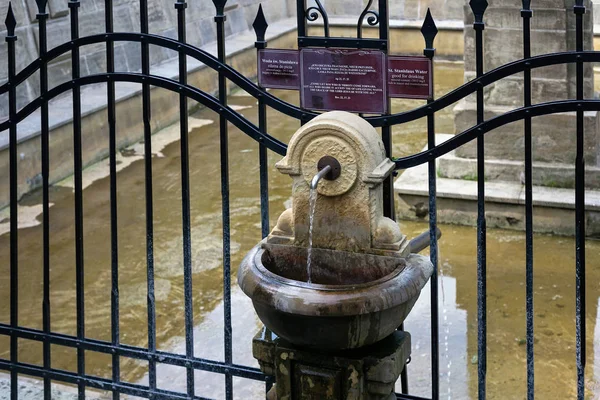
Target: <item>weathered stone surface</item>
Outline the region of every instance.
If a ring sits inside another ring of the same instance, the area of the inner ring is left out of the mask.
[[[493,176],[487,179],[487,166],[491,166],[494,161],[487,161],[486,166],[486,219],[488,228],[497,228],[517,230],[525,230],[525,192],[523,184],[517,178],[510,181],[495,180]],[[574,236],[575,200],[574,190],[565,188],[541,186],[535,185],[533,189],[533,228],[535,232]],[[440,176],[437,180],[437,199],[438,223],[445,223],[476,226],[477,221],[477,188],[476,175],[472,174],[464,179],[451,179]],[[398,218],[412,220],[426,221],[428,217],[428,171],[427,164],[423,164],[407,170],[394,182],[394,189],[397,194],[396,211]],[[585,196],[586,237],[600,238],[600,191],[596,189],[587,189]],[[441,143],[449,139],[450,135],[436,135],[436,143]],[[444,172],[452,171],[445,165]],[[441,156],[440,167],[442,160],[448,156]],[[491,171],[501,166],[496,165]],[[541,165],[537,164],[534,171]],[[545,171],[537,172],[543,174]]]
[[[376,130],[362,118],[346,112],[330,112],[319,116],[303,127],[291,138],[286,157],[276,165],[282,173],[290,175],[293,180],[293,197],[292,215],[294,231],[287,236],[281,235],[268,239],[280,243],[288,243],[304,247],[308,246],[309,196],[311,179],[318,172],[317,165],[321,157],[328,156],[336,158],[341,165],[341,174],[336,180],[322,180],[318,186],[319,196],[314,218],[313,245],[320,248],[373,253],[405,251],[406,247],[406,238],[401,233],[397,224],[386,224],[388,219],[383,216],[381,184],[393,169],[394,165],[385,155],[383,144]]]
[[[574,163],[576,151],[576,122],[574,113],[561,113],[532,118],[532,126],[533,160],[545,162]],[[522,160],[524,156],[524,145],[523,122],[519,121],[502,126],[485,134],[485,157],[513,160]],[[598,118],[596,112],[584,112],[584,138],[585,146],[584,150],[585,162],[590,165],[596,165],[598,158]],[[476,109],[472,103],[462,102],[455,107],[455,122],[456,132],[462,132],[476,124]],[[476,158],[476,143],[473,141],[458,148],[456,153],[458,157]],[[507,112],[508,108],[486,107],[484,116],[487,120]]]
[[[535,162],[532,167],[532,185],[575,189],[575,172],[572,164],[550,163],[541,163]],[[438,159],[438,176],[444,178],[473,180],[477,175],[477,159],[457,157],[452,153]],[[485,180],[489,181],[522,182],[524,178],[524,162],[512,160],[485,159]],[[590,188],[600,188],[600,167],[586,166],[585,177],[585,187]]]
[[[433,267],[426,257],[410,253],[410,246],[395,221],[383,216],[382,183],[394,168],[394,163],[386,157],[382,139],[371,125],[357,115],[339,111],[324,113],[300,128],[290,139],[286,155],[276,166],[283,173],[292,176],[292,208],[284,211],[272,232],[246,255],[238,270],[238,283],[243,292],[251,298],[258,316],[268,329],[295,345],[332,351],[358,348],[376,343],[392,334],[407,316],[433,271]],[[338,379],[334,375],[321,383],[327,386]],[[332,174],[315,177],[317,173],[324,174],[328,165]],[[301,378],[296,385],[309,390]],[[303,375],[312,375],[307,369]],[[309,225],[312,233],[309,240]]]
[[[38,28],[36,17],[38,10],[36,0],[12,1],[12,6],[17,22],[17,33],[18,39],[16,43],[17,65],[17,73],[38,56]],[[211,1],[188,2],[187,15],[187,27],[188,41],[197,46],[203,46],[216,40],[215,24],[214,20],[215,8]],[[47,8],[49,15],[47,26],[48,50],[71,40],[71,36],[67,0],[49,0]],[[163,35],[172,38],[176,37],[177,13],[173,6],[173,0],[148,0],[148,16],[150,33]],[[226,31],[229,36],[250,30],[260,0],[241,0],[237,2],[230,0],[226,12],[227,18]],[[79,32],[81,37],[104,32],[105,0],[89,0],[82,1],[79,10]],[[140,32],[139,2],[126,0],[113,0],[113,23],[115,32]],[[105,43],[85,46],[80,49],[82,75],[105,72]],[[120,71],[139,71],[141,68],[139,44],[125,44],[115,43],[115,70]],[[49,65],[49,83],[51,87],[70,79],[70,53],[54,59]],[[276,0],[270,0],[264,6],[270,24],[295,14],[295,3],[291,7]],[[21,85],[19,93],[19,104],[24,105],[39,95],[39,78]],[[151,64],[156,65],[177,57],[177,53],[150,45]],[[7,80],[7,62],[0,62],[0,85]],[[0,104],[0,119],[4,119],[8,111],[7,104],[3,100]],[[3,20],[8,8],[8,1],[0,2],[0,14]],[[6,48],[4,44],[0,48],[0,60],[7,60]],[[0,37],[5,35],[4,24],[0,24]]]
[[[279,400],[300,398],[305,399],[343,400],[388,400],[394,398],[394,386],[410,355],[410,335],[406,332],[397,331],[387,338],[377,344],[357,350],[333,353],[323,353],[295,347],[263,328],[253,339],[253,354],[265,374],[275,377],[277,383],[270,394],[270,398]]]
[[[555,164],[573,164],[576,153],[576,126],[575,113],[561,113],[532,118],[533,159],[536,163],[534,183],[550,186],[573,187],[573,173],[565,173],[564,168],[557,168]],[[521,2],[517,0],[500,0],[490,4],[484,16],[486,27],[484,34],[484,72],[523,58],[523,21],[520,15]],[[575,19],[573,11],[574,0],[560,1],[556,0],[533,6],[535,16],[531,20],[531,56],[575,50]],[[489,165],[491,169],[485,173],[493,179],[505,179],[518,182],[524,180],[514,164],[522,161],[524,157],[524,130],[522,120],[499,127],[485,134],[485,158],[494,160]],[[532,69],[532,104],[576,98],[576,76],[574,64],[564,64]],[[522,73],[503,79],[484,88],[484,119],[488,120],[523,106],[524,79]],[[476,142],[472,141],[456,150],[455,157],[443,160],[443,175],[454,178],[473,178],[472,163],[459,158],[472,159],[477,156]],[[593,167],[598,165],[600,151],[598,117],[598,112],[585,112],[584,117],[584,156],[586,164]],[[465,81],[475,80],[475,31],[467,28],[474,22],[469,6],[465,5],[464,57],[465,63]],[[477,124],[476,97],[474,93],[455,105],[455,134],[461,133]],[[586,11],[584,18],[584,49],[593,49],[592,16],[591,1],[585,1]],[[584,98],[592,98],[594,94],[593,65],[587,62],[584,66]],[[596,175],[592,173],[587,185],[593,185],[597,182]]]

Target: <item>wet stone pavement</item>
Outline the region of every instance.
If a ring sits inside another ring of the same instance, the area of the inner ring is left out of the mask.
[[[222,242],[218,116],[204,109],[190,117],[190,165],[194,330],[195,356],[223,361]],[[572,238],[535,235],[534,247],[535,365],[537,399],[570,399],[575,397],[575,244]],[[440,399],[476,399],[477,378],[476,233],[474,228],[442,225],[443,236],[440,242]],[[488,399],[523,399],[526,387],[525,304],[525,234],[511,231],[488,230]],[[185,354],[184,329],[179,127],[175,125],[153,135],[154,229],[157,346],[161,350]],[[137,144],[120,152],[118,178],[120,326],[122,344],[147,346],[146,272],[143,144]],[[236,287],[235,272],[245,253],[260,240],[258,144],[230,126],[230,165],[233,353],[233,363],[257,366],[251,355],[251,339],[261,326],[247,297]],[[110,219],[108,159],[84,170],[84,237],[86,337],[110,341]],[[72,180],[68,179],[50,189],[51,324],[53,332],[76,335],[74,221]],[[42,329],[42,257],[41,192],[33,192],[19,203],[19,325],[36,329]],[[587,373],[588,399],[600,397],[600,270],[600,242],[587,241]],[[412,334],[412,360],[408,367],[411,394],[430,396],[430,293],[427,285],[404,326]],[[0,323],[9,323],[9,242],[7,209],[0,212]],[[272,227],[291,195],[291,180],[273,168],[280,156],[269,153],[270,211]],[[394,157],[418,152],[426,143],[425,120],[394,127]],[[436,91],[442,95],[462,83],[462,63],[437,63],[436,68]],[[221,375],[196,371],[196,394],[217,399],[224,399],[224,379]],[[185,391],[185,369],[158,363],[157,370],[158,388]],[[147,383],[148,362],[122,357],[121,379],[128,382]],[[269,112],[269,132],[286,142],[298,126],[297,122],[274,111]],[[86,374],[111,378],[111,356],[87,351]],[[264,384],[234,377],[234,398],[239,399],[263,398]],[[52,367],[72,371],[76,369],[76,350],[56,345],[52,347]],[[38,342],[19,340],[19,361],[42,365],[42,345]],[[240,93],[230,97],[229,102],[256,123],[257,117],[256,100]],[[437,115],[436,129],[450,134],[453,128],[451,108]],[[405,235],[413,237],[429,228],[425,222],[400,222]],[[41,394],[38,380],[21,379],[25,400]],[[394,100],[394,112],[412,108],[418,102]],[[0,335],[0,358],[9,359],[8,338]],[[8,386],[4,375],[0,375],[0,399],[4,399]],[[276,94],[290,101],[297,101],[297,93],[280,91]],[[60,385],[61,398],[70,399],[74,389]],[[90,398],[108,398],[108,393],[90,392]]]

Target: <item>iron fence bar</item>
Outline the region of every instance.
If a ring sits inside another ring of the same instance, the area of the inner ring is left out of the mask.
[[[255,126],[229,107],[221,107],[220,103],[211,96],[195,88],[164,77],[150,75],[146,76],[138,73],[120,73],[107,73],[84,76],[75,81],[69,80],[49,90],[46,99],[50,100],[78,85],[83,86],[111,81],[120,82],[147,83],[176,92],[183,91],[191,98],[212,110],[224,114],[229,121],[242,131],[257,141],[262,136],[268,148],[281,155],[285,155],[287,146],[270,136],[263,136]],[[585,111],[600,111],[600,100],[586,99],[588,100],[564,100],[541,103],[516,109],[485,121],[455,135],[449,140],[436,146],[433,150],[427,150],[408,156],[395,159],[396,169],[407,169],[427,162],[431,159],[439,157],[492,130],[512,122],[523,120],[527,115],[534,117],[558,113],[574,112],[578,109]],[[21,121],[39,107],[42,100],[38,97],[22,108],[16,115],[16,122]],[[10,128],[10,121],[6,121],[0,124],[0,131]],[[435,109],[432,102],[432,112]]]
[[[119,32],[86,36],[60,45],[47,51],[46,61],[51,61],[75,47],[111,41],[144,42],[176,51],[180,51],[215,70],[220,70],[228,79],[255,98],[262,94],[266,105],[296,119],[307,121],[315,117],[318,113],[305,110],[286,102],[261,89],[250,80],[228,65],[220,63],[217,58],[204,51],[187,44],[183,44],[174,39],[151,34]],[[375,127],[380,127],[385,124],[394,125],[412,121],[426,117],[429,108],[436,112],[475,92],[478,88],[487,86],[505,77],[522,72],[527,68],[533,69],[557,64],[574,63],[578,60],[585,62],[600,62],[600,51],[567,52],[552,53],[515,61],[496,68],[469,82],[441,97],[433,103],[419,107],[409,111],[383,116],[372,116],[364,118]],[[39,69],[41,60],[37,58],[18,73],[13,81],[16,86],[21,83]],[[9,87],[7,83],[0,85],[0,95],[6,93]],[[0,131],[8,129],[8,120],[0,123]],[[23,110],[17,113],[17,121],[24,119]],[[23,109],[31,113],[32,109],[30,104]],[[30,103],[37,104],[35,100]]]
[[[132,358],[142,360],[147,360],[149,356],[146,348],[122,344],[115,346],[109,342],[92,339],[79,340],[74,336],[56,333],[51,333],[47,335],[42,331],[34,329],[21,327],[13,328],[9,325],[5,324],[0,324],[0,334],[5,335],[15,334],[19,338],[42,342],[46,335],[50,343],[73,348],[81,347],[86,350],[108,354],[117,354],[123,357]],[[265,381],[266,377],[256,368],[236,364],[228,365],[223,362],[198,358],[196,357],[192,360],[188,360],[185,355],[177,354],[158,350],[154,355],[149,357],[160,358],[160,363],[184,367],[189,361],[195,369],[211,372],[224,374],[228,369],[233,375],[244,378],[261,381]]]
[[[535,117],[559,113],[574,112],[580,109],[584,111],[600,111],[600,100],[565,100],[541,103],[526,107],[519,108],[487,120],[453,136],[452,138],[438,145],[432,150],[427,150],[408,156],[395,159],[396,169],[407,169],[427,162],[431,159],[440,157],[490,131],[510,123],[522,120],[527,116]]]
[[[379,39],[364,38],[358,39],[354,38],[332,37],[322,37],[298,36],[298,47],[323,47],[346,48],[354,49],[358,47],[365,49],[376,49],[383,50],[387,48],[387,41]]]
[[[268,236],[270,231],[269,216],[269,200],[268,177],[268,149],[263,143],[259,143],[259,161],[260,193],[261,215],[261,229],[262,237],[264,238]],[[259,130],[263,133],[267,133],[267,113],[266,106],[261,96],[259,98],[258,102],[259,118]]]
[[[43,278],[42,322],[44,333],[49,333],[51,329],[50,298],[50,253],[49,248],[50,244],[49,231],[49,128],[48,101],[42,101],[40,122],[41,128],[41,158],[42,180],[42,212]],[[38,21],[38,33],[39,51],[40,59],[44,57],[47,51],[47,37],[46,26],[48,15],[46,11],[46,0],[37,1],[38,11],[36,17]],[[40,97],[43,98],[47,92],[48,88],[48,77],[47,62],[42,61],[40,65]],[[43,365],[45,369],[51,369],[51,346],[47,339],[43,341]],[[47,376],[43,378],[44,396],[44,400],[51,400],[51,381]]]
[[[438,247],[437,224],[437,179],[436,159],[428,161],[429,222],[430,250],[430,260],[433,266],[433,271],[430,281],[431,331],[431,367],[432,389],[432,400],[439,400],[439,338],[438,271]],[[429,8],[421,30],[426,43],[423,54],[431,61],[431,87],[435,88],[433,61],[435,56],[435,49],[433,46],[434,39],[438,31],[431,14]],[[430,150],[436,147],[435,132],[435,114],[431,109],[427,116],[427,131],[428,149]],[[435,100],[435,92],[427,101],[427,104],[432,104]]]
[[[82,341],[85,337],[85,310],[84,287],[84,256],[83,219],[82,152],[81,109],[81,91],[79,86],[74,86],[72,92],[73,114],[73,144],[74,166],[74,182],[75,236],[76,290],[77,338]],[[78,399],[85,400],[85,384],[81,379],[85,374],[85,350],[78,347],[77,351]],[[70,20],[71,40],[79,38],[79,17],[78,13],[80,4],[78,0],[70,0],[68,4],[70,11]],[[73,48],[71,55],[72,80],[80,78],[80,55],[79,48]]]
[[[527,400],[534,400],[534,325],[533,314],[534,310],[533,303],[533,225],[532,166],[532,121],[530,116],[526,116],[524,120],[525,182],[525,217],[526,239],[526,307],[527,379]],[[531,32],[530,25],[532,14],[530,7],[530,0],[522,0],[523,8],[521,11],[521,15],[523,22],[523,58],[528,60],[531,56]],[[524,73],[524,107],[531,106],[531,68],[525,68]]]
[[[191,360],[194,356],[194,339],[193,330],[194,324],[192,278],[191,229],[190,206],[189,161],[188,120],[188,105],[187,96],[180,92],[179,96],[180,126],[181,179],[183,247],[184,289],[185,339],[186,357]],[[186,43],[186,13],[187,3],[183,0],[176,0],[174,6],[177,11],[177,22],[178,40],[182,43]],[[188,396],[193,397],[195,392],[194,371],[190,363],[186,363],[186,383]],[[179,51],[179,80],[183,85],[187,84],[187,56]]]
[[[586,330],[585,313],[586,309],[585,296],[585,168],[584,145],[584,118],[583,110],[578,109],[576,113],[576,148],[575,171],[576,186],[575,193],[576,235],[576,355],[577,377],[577,400],[583,400],[585,396]],[[583,16],[586,10],[582,0],[576,0],[574,11],[576,18],[576,51],[583,51]],[[584,100],[584,78],[583,63],[579,58],[576,63],[576,100]]]
[[[47,376],[51,379],[65,383],[76,384],[82,382],[87,387],[109,391],[118,391],[124,394],[145,398],[169,400],[191,400],[214,400],[209,398],[195,396],[191,398],[188,396],[180,393],[162,389],[156,389],[152,390],[145,386],[124,382],[120,382],[116,383],[106,378],[94,377],[86,375],[82,377],[74,373],[68,371],[53,369],[47,370],[40,366],[19,362],[13,364],[0,359],[0,370],[4,370],[20,372],[35,377],[42,377]]]
[[[485,144],[483,135],[477,135],[477,150],[477,297],[478,343],[478,400],[484,400],[486,396],[487,348],[486,274],[486,227],[485,204]],[[487,0],[471,0],[470,4],[475,18],[473,26],[475,33],[476,77],[480,78],[483,74],[483,32],[484,28],[483,15],[487,6]],[[477,124],[484,123],[484,100],[483,85],[476,90],[477,102]]]
[[[306,0],[296,0],[296,5],[297,27],[297,33],[298,39],[307,36],[307,22],[305,16],[306,4]],[[298,47],[301,48],[300,41],[298,41]]]
[[[267,147],[259,139],[259,169],[261,216],[261,233],[263,238],[267,237],[270,231],[269,219],[268,160],[268,156]],[[261,5],[259,4],[257,15],[253,23],[253,27],[257,37],[255,43],[255,47],[257,50],[257,60],[259,57],[259,51],[267,47],[267,42],[265,39],[265,35],[268,25]],[[267,134],[267,110],[263,95],[261,93],[258,97],[258,113],[259,131],[264,134]],[[265,92],[265,88],[261,88]]]
[[[117,181],[117,166],[116,154],[117,150],[116,127],[115,82],[111,81],[107,83],[107,118],[109,133],[109,169],[110,191],[110,214],[111,278],[111,344],[118,347],[120,340],[119,276],[118,239]],[[113,33],[113,5],[112,0],[105,0],[105,29],[107,33]],[[107,73],[113,73],[115,69],[114,50],[114,42],[106,41],[106,49]],[[116,352],[111,355],[112,373],[112,382],[120,383],[120,356]],[[112,392],[113,400],[119,400],[120,394],[118,384]]]
[[[369,8],[372,6],[373,0],[368,0],[365,6],[358,19],[357,26],[357,36],[356,34],[357,39],[362,39],[362,34],[364,19],[369,13],[371,16],[367,18],[368,25],[373,26],[377,25],[379,22],[379,14]]]
[[[9,110],[9,168],[10,214],[10,325],[13,329],[18,327],[18,214],[17,149],[17,108],[16,87],[14,83],[16,63],[15,43],[17,39],[15,33],[16,21],[12,9],[12,5],[10,2],[6,20],[7,34],[5,38],[7,45],[8,82]],[[18,363],[18,336],[14,333],[10,333],[10,363],[14,364]],[[17,371],[10,370],[10,395],[12,400],[18,400],[18,378]]]
[[[203,105],[216,112],[221,112],[232,124],[257,141],[262,136],[268,148],[283,156],[286,152],[287,146],[270,136],[263,136],[257,128],[238,113],[228,107],[221,107],[220,103],[211,96],[195,88],[164,77],[150,75],[146,76],[138,73],[120,73],[107,73],[84,76],[75,81],[69,80],[49,90],[46,99],[50,100],[78,85],[83,86],[111,81],[140,83],[145,82],[158,87],[177,92],[182,91],[188,96]],[[427,150],[405,157],[395,158],[396,170],[410,168],[427,162],[431,159],[439,157],[492,130],[512,122],[523,120],[527,115],[534,117],[567,112],[575,112],[578,108],[584,111],[600,111],[600,100],[586,99],[588,100],[564,100],[541,103],[512,110],[483,122],[455,135],[447,141],[438,145],[432,150]],[[42,100],[38,97],[22,108],[16,115],[16,122],[22,121],[40,106]],[[9,120],[0,124],[0,131],[8,129],[10,125]],[[432,111],[438,108],[432,103]]]
[[[144,136],[144,152],[145,186],[146,232],[146,253],[147,275],[147,302],[148,324],[148,367],[149,385],[152,390],[156,389],[156,360],[154,356],[156,352],[156,320],[154,264],[153,190],[152,155],[152,148],[151,137],[152,133],[151,120],[151,102],[150,85],[145,82],[142,85],[142,112]],[[140,0],[140,30],[142,34],[147,34],[149,29],[148,12],[148,4],[147,0]],[[141,53],[142,75],[146,76],[150,74],[149,47],[149,42],[141,42]]]
[[[232,365],[232,335],[231,312],[231,286],[230,231],[229,170],[228,145],[228,119],[220,112],[219,122],[220,124],[220,143],[221,177],[222,211],[223,246],[223,290],[224,312],[224,358],[226,364]],[[214,18],[217,29],[217,47],[218,59],[220,63],[226,64],[225,34],[224,25],[226,18],[224,14],[224,7],[227,0],[213,0],[216,8],[216,14]],[[219,103],[223,106],[227,106],[227,83],[226,78],[221,69],[219,69],[218,83],[219,89]],[[227,400],[233,400],[233,383],[231,374],[228,370],[225,374],[225,392]]]
[[[210,109],[223,115],[233,124],[242,131],[258,142],[261,137],[264,144],[270,149],[283,156],[285,155],[287,146],[278,140],[268,135],[263,135],[256,126],[251,123],[240,114],[229,107],[224,107],[212,96],[196,88],[189,85],[183,85],[178,81],[159,76],[149,75],[145,75],[138,73],[127,73],[120,72],[116,73],[106,73],[83,76],[77,80],[70,80],[59,85],[49,90],[46,99],[50,100],[76,86],[82,86],[113,81],[140,83],[146,83],[169,90],[176,92],[185,92],[187,96]],[[17,113],[16,121],[18,122],[28,116],[40,106],[42,100],[38,97],[25,106],[22,110]],[[5,126],[10,126],[7,120],[0,125],[0,131]]]

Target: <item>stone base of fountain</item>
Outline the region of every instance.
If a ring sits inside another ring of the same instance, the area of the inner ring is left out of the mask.
[[[410,355],[410,334],[406,332],[396,331],[385,339],[372,345],[358,349],[333,352],[332,353],[297,347],[278,337],[264,327],[253,339],[253,355],[258,360],[261,370],[266,374],[275,378],[276,384],[266,397],[271,400],[299,399],[348,400],[388,400],[395,399],[394,390],[396,382]]]

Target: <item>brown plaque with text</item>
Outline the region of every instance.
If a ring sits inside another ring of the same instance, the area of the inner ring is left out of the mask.
[[[298,90],[300,85],[299,52],[295,50],[262,49],[258,53],[258,81],[260,86],[267,88],[287,89]]]
[[[401,98],[427,99],[433,96],[432,74],[431,59],[421,56],[388,56],[388,92],[390,97]]]
[[[386,55],[379,50],[319,49],[307,48],[300,51],[301,84],[301,104],[303,108],[314,110],[340,110],[353,112],[378,114],[385,113],[387,109],[386,70]]]

